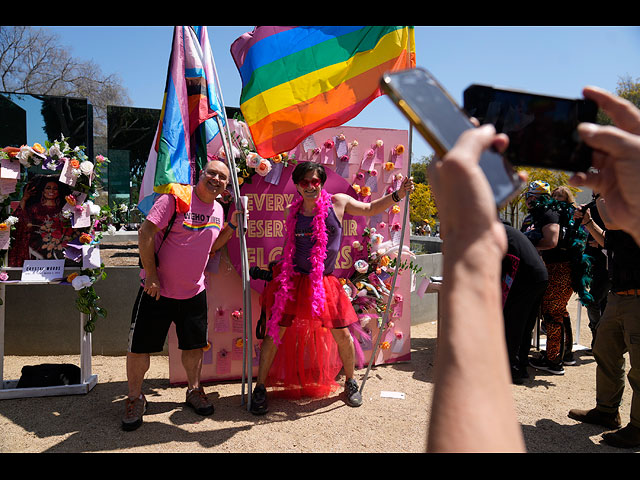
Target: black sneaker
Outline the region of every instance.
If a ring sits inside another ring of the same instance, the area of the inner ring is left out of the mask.
[[[358,407],[362,405],[362,397],[359,391],[357,383],[352,377],[345,382],[345,393],[347,398],[346,402],[349,406],[354,407]]]
[[[268,412],[267,399],[267,395],[266,388],[261,384],[256,386],[252,394],[251,401],[250,411],[255,415],[262,415]]]
[[[545,357],[538,358],[534,358],[530,359],[529,364],[533,367],[539,370],[543,370],[556,375],[564,375],[564,370],[562,364],[555,364],[551,362]]]
[[[563,360],[563,365],[566,365],[571,366],[576,364],[576,360],[575,360],[573,352],[568,352],[564,355]]]

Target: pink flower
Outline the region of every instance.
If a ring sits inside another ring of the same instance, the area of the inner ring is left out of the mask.
[[[391,230],[394,231],[399,231],[401,227],[400,228],[400,224],[396,222],[391,226]]]
[[[373,149],[369,149],[366,154],[367,157],[371,157],[375,154]]]
[[[349,156],[347,155],[342,155],[340,158],[340,159],[342,162],[346,162],[349,161]]]
[[[334,143],[333,140],[329,140],[331,139],[327,140],[326,140],[324,144],[325,148],[329,149],[334,147]]]
[[[257,173],[261,176],[265,176],[271,171],[272,167],[271,162],[265,159],[261,159],[260,163],[258,165],[255,169]]]

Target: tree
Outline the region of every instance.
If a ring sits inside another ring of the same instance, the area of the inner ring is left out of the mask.
[[[428,222],[433,230],[435,227],[437,211],[433,198],[430,185],[423,183],[416,183],[414,191],[410,195],[410,221],[415,224],[418,224],[424,221]]]
[[[59,37],[44,30],[26,26],[0,26],[0,91],[15,93],[23,93],[87,98],[94,108],[94,135],[102,137],[106,136],[106,115],[107,105],[130,105],[131,101],[118,76],[113,74],[105,75],[97,64],[91,61],[83,61],[73,58],[65,47],[60,45]]]
[[[631,102],[639,108],[640,108],[640,82],[633,79],[628,75],[619,78],[615,94]],[[603,112],[599,110],[597,122],[604,125],[610,125],[613,123],[609,117]]]

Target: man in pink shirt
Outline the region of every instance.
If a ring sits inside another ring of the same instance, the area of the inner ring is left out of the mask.
[[[216,160],[208,162],[192,192],[191,205],[186,213],[176,212],[176,199],[170,194],[160,195],[139,230],[139,249],[142,265],[141,278],[142,284],[133,309],[127,357],[128,394],[122,428],[128,431],[136,429],[141,425],[147,402],[141,390],[144,377],[150,365],[150,354],[162,351],[171,323],[175,323],[182,363],[187,374],[188,385],[186,403],[201,415],[211,415],[214,409],[200,384],[203,350],[207,345],[207,304],[204,272],[209,258],[229,240],[237,226],[230,222],[223,228],[223,207],[215,200],[226,188],[229,181],[229,170],[224,163]],[[163,236],[175,211],[175,217],[168,235]]]

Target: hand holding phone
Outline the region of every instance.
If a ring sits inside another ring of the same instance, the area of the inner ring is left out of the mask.
[[[511,164],[537,167],[575,172],[588,170],[591,165],[592,150],[579,140],[577,130],[578,124],[584,122],[595,123],[598,109],[594,101],[583,99],[572,99],[535,94],[516,90],[500,89],[490,86],[473,84],[464,91],[464,109],[470,115],[478,119],[481,124],[490,123],[494,125],[497,131],[507,134],[509,138],[509,146],[504,155]]]
[[[475,127],[466,113],[462,111],[452,98],[429,72],[421,68],[407,70],[384,74],[381,80],[381,88],[398,107],[431,146],[439,158],[443,158],[455,144],[462,133]],[[479,165],[490,184],[496,205],[501,208],[514,194],[519,192],[522,184],[521,179],[505,159],[499,153],[487,150],[481,153]]]

